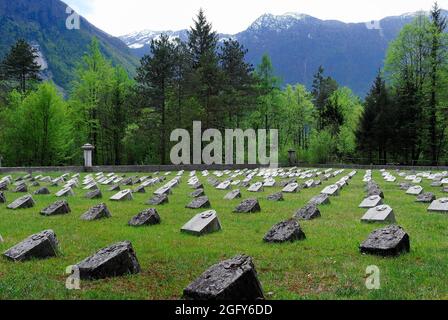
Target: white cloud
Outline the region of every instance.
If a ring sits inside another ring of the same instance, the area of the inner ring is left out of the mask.
[[[177,30],[189,27],[192,23],[193,18],[201,7],[205,10],[207,16],[217,31],[224,33],[236,33],[245,29],[256,19],[261,15],[265,13],[282,14],[286,12],[298,12],[308,14],[323,19],[334,19],[349,22],[361,22],[380,19],[386,16],[394,15],[421,10],[430,10],[434,0],[228,0],[224,1],[218,0],[63,0],[98,27],[116,36],[146,29],[157,30]],[[448,9],[448,0],[438,0],[440,6]]]

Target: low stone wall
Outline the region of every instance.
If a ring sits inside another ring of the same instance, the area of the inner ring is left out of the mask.
[[[0,167],[0,173],[34,173],[43,172],[41,173],[48,172],[83,172],[85,171],[84,167],[80,166],[66,166],[64,167]]]
[[[96,166],[89,168],[81,166],[51,167],[0,167],[0,173],[19,173],[60,172],[118,172],[122,173],[139,172],[160,172],[177,171],[181,170],[190,171],[197,170],[195,171],[212,170],[229,170],[246,169],[244,168],[252,169],[260,167],[259,165],[178,165],[180,166],[172,165],[132,165],[128,166]]]
[[[87,168],[80,166],[52,167],[0,167],[0,174],[11,173],[24,173],[67,172],[116,172],[120,173],[143,172],[163,172],[185,170],[185,171],[222,170],[252,169],[262,167],[258,165],[178,165],[131,165],[129,166],[98,166]],[[334,164],[317,165],[309,164],[301,164],[297,167],[306,168],[323,168],[352,169],[365,170],[369,169],[376,170],[382,169],[391,170],[427,170],[434,171],[438,170],[443,171],[448,171],[448,167],[444,166],[438,167],[420,166],[374,165]],[[290,167],[286,165],[282,167]]]
[[[345,164],[301,164],[297,167],[308,168],[325,168],[346,169],[350,169],[369,170],[367,169],[376,170],[384,169],[389,170],[408,170],[431,171],[448,171],[448,166],[411,166],[389,165],[367,165]]]

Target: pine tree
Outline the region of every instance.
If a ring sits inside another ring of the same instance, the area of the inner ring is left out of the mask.
[[[447,22],[446,18],[442,16],[442,12],[437,3],[435,2],[431,12],[432,21],[431,36],[432,36],[431,55],[431,72],[430,79],[431,77],[429,105],[430,113],[430,141],[432,165],[437,165],[439,153],[438,149],[440,136],[437,126],[437,94],[439,83],[439,73],[446,56],[443,51],[447,49],[442,47],[441,38],[447,26]]]
[[[217,36],[216,32],[212,31],[212,25],[208,22],[202,9],[201,8],[194,23],[194,25],[189,32],[188,47],[191,53],[193,68],[192,82],[193,86],[193,92],[196,96],[204,109],[205,121],[204,129],[209,128],[219,128],[223,127],[223,119],[219,114],[220,111],[217,96],[219,94],[222,77],[218,64],[217,47]]]
[[[112,151],[112,162],[116,165],[121,165],[123,150],[123,144],[122,142],[124,138],[125,132],[130,116],[129,111],[131,108],[128,103],[131,91],[132,84],[125,69],[121,67],[116,67],[112,84],[110,119],[111,121],[111,142],[113,146]]]
[[[384,156],[384,150],[386,150],[386,144],[384,140],[386,137],[383,132],[388,130],[388,126],[386,122],[391,115],[388,111],[390,110],[390,106],[385,82],[382,78],[381,73],[379,72],[370,91],[365,100],[365,106],[364,110],[357,133],[357,140],[358,150],[363,154],[367,154],[369,163],[373,163],[373,154],[375,150],[378,150],[378,159]]]
[[[280,79],[275,76],[274,69],[270,58],[266,53],[262,58],[261,64],[257,66],[256,73],[255,75],[258,81],[258,87],[259,103],[261,107],[261,114],[264,118],[263,121],[263,126],[267,131],[271,126],[272,118],[276,113],[274,109],[275,108],[274,97],[280,88]]]
[[[177,125],[178,129],[179,128],[183,127],[183,118],[184,108],[188,107],[185,102],[187,100],[189,92],[193,91],[191,85],[192,63],[192,58],[188,48],[187,44],[177,39],[176,41],[174,55],[174,76],[173,80],[174,88],[174,112]]]
[[[40,65],[35,61],[38,57],[37,49],[34,48],[21,38],[11,48],[9,52],[1,63],[0,68],[0,79],[9,83],[14,87],[18,87],[21,93],[25,93],[29,87],[28,84],[29,81],[39,81]]]
[[[151,42],[151,54],[143,57],[141,61],[141,65],[138,69],[136,78],[137,84],[137,89],[142,103],[144,104],[149,102],[149,106],[155,110],[159,117],[160,138],[159,142],[160,164],[166,164],[166,152],[167,112],[166,114],[168,96],[174,75],[175,51],[175,46],[164,33],[160,38]]]
[[[239,126],[243,111],[248,108],[254,94],[253,90],[254,80],[253,73],[254,69],[252,65],[246,62],[245,58],[247,51],[238,41],[230,39],[224,41],[219,56],[220,64],[223,74],[223,100],[229,119],[230,124],[233,124],[234,119],[238,128]]]
[[[206,19],[204,11],[201,8],[194,23],[194,27],[191,28],[188,34],[188,46],[191,52],[192,56],[192,61],[195,68],[199,68],[201,64],[205,63],[204,59],[208,59],[210,55],[214,55],[216,50],[218,39],[217,33],[212,30],[212,25]]]
[[[317,72],[314,76],[312,88],[313,102],[317,110],[318,116],[318,129],[322,130],[325,126],[326,121],[324,118],[325,109],[328,104],[328,101],[332,94],[338,89],[338,85],[336,81],[330,77],[324,77],[324,69],[321,65]]]

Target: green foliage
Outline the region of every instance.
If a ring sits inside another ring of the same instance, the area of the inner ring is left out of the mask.
[[[311,163],[327,163],[330,159],[332,155],[335,147],[335,143],[334,138],[331,133],[327,130],[318,131],[314,130],[311,135],[308,154],[308,158]]]
[[[67,106],[54,84],[47,82],[38,86],[37,90],[25,97],[21,94],[16,92],[11,93],[9,108],[3,111],[2,116],[4,120],[5,129],[2,133],[2,153],[8,164],[21,166],[44,165],[60,165],[67,162],[67,156],[72,142],[70,138],[69,125],[67,114]]]
[[[122,152],[123,148],[122,144],[128,119],[127,105],[131,90],[132,83],[124,69],[120,67],[112,67],[111,62],[104,58],[100,51],[99,43],[95,40],[91,44],[89,53],[84,56],[76,71],[76,76],[69,102],[70,106],[70,115],[75,148],[73,152],[77,163],[81,162],[81,146],[88,142],[95,146],[94,158],[95,164],[120,164],[123,157]]]
[[[303,154],[308,149],[311,130],[315,125],[315,108],[312,102],[312,96],[306,89],[304,86],[299,84],[294,86],[288,85],[282,93],[281,92],[280,100],[282,120],[278,130],[280,130],[279,137],[281,149],[279,150],[281,155],[283,156],[283,162],[287,162],[286,156],[289,150],[294,150],[299,153],[299,159],[307,161],[309,160],[307,156]]]
[[[366,101],[366,112],[363,119],[358,145],[363,155],[372,161],[372,153],[374,148],[378,153],[377,161],[385,163],[389,160],[396,162],[410,164],[429,164],[436,165],[446,158],[446,153],[443,147],[447,141],[446,131],[447,119],[446,105],[448,101],[445,92],[448,76],[448,37],[444,31],[446,27],[446,21],[442,18],[440,9],[435,5],[429,18],[423,14],[415,18],[414,22],[405,26],[396,40],[391,43],[387,53],[385,71],[388,89],[375,83],[373,88]]]
[[[361,153],[363,155],[367,156],[368,163],[372,163],[375,154],[377,153],[376,162],[381,162],[392,138],[391,134],[393,131],[395,114],[394,113],[395,109],[391,103],[386,85],[380,73],[379,73],[365,101],[365,108],[362,115],[360,123],[357,130],[357,141],[358,149]]]

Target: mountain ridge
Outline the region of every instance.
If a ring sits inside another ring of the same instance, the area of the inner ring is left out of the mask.
[[[231,37],[236,39],[248,49],[247,61],[255,65],[259,63],[262,55],[266,53],[270,55],[278,76],[282,78],[285,84],[303,83],[310,88],[313,76],[320,65],[324,66],[328,74],[336,79],[341,85],[351,87],[356,94],[363,96],[367,93],[378,71],[383,65],[387,49],[391,41],[395,39],[401,29],[413,20],[417,14],[423,12],[428,15],[428,11],[407,12],[397,16],[389,16],[377,21],[357,22],[348,23],[332,19],[324,20],[302,13],[286,13],[282,15],[276,15],[268,13],[262,15],[258,18],[245,30],[233,35],[219,34],[220,39]],[[147,35],[139,40],[129,35],[118,37],[129,46],[138,46],[138,49],[130,49],[138,58],[149,51],[150,40],[164,32],[152,31],[146,31]],[[186,40],[188,29],[177,31],[171,31],[169,35],[173,37],[178,36],[181,40]],[[448,12],[444,9],[444,14],[448,17]]]
[[[59,0],[16,0],[12,1],[6,0],[0,0],[0,59],[8,52],[10,48],[18,39],[23,38],[39,49],[40,60],[45,62],[47,67],[44,73],[44,77],[52,80],[59,86],[67,91],[73,78],[73,72],[77,64],[88,49],[94,37],[99,41],[102,53],[116,65],[121,65],[132,75],[138,63],[138,59],[122,41],[97,28],[86,19],[80,15],[80,30],[69,30],[66,26],[66,21],[69,16],[67,12],[68,5]]]

